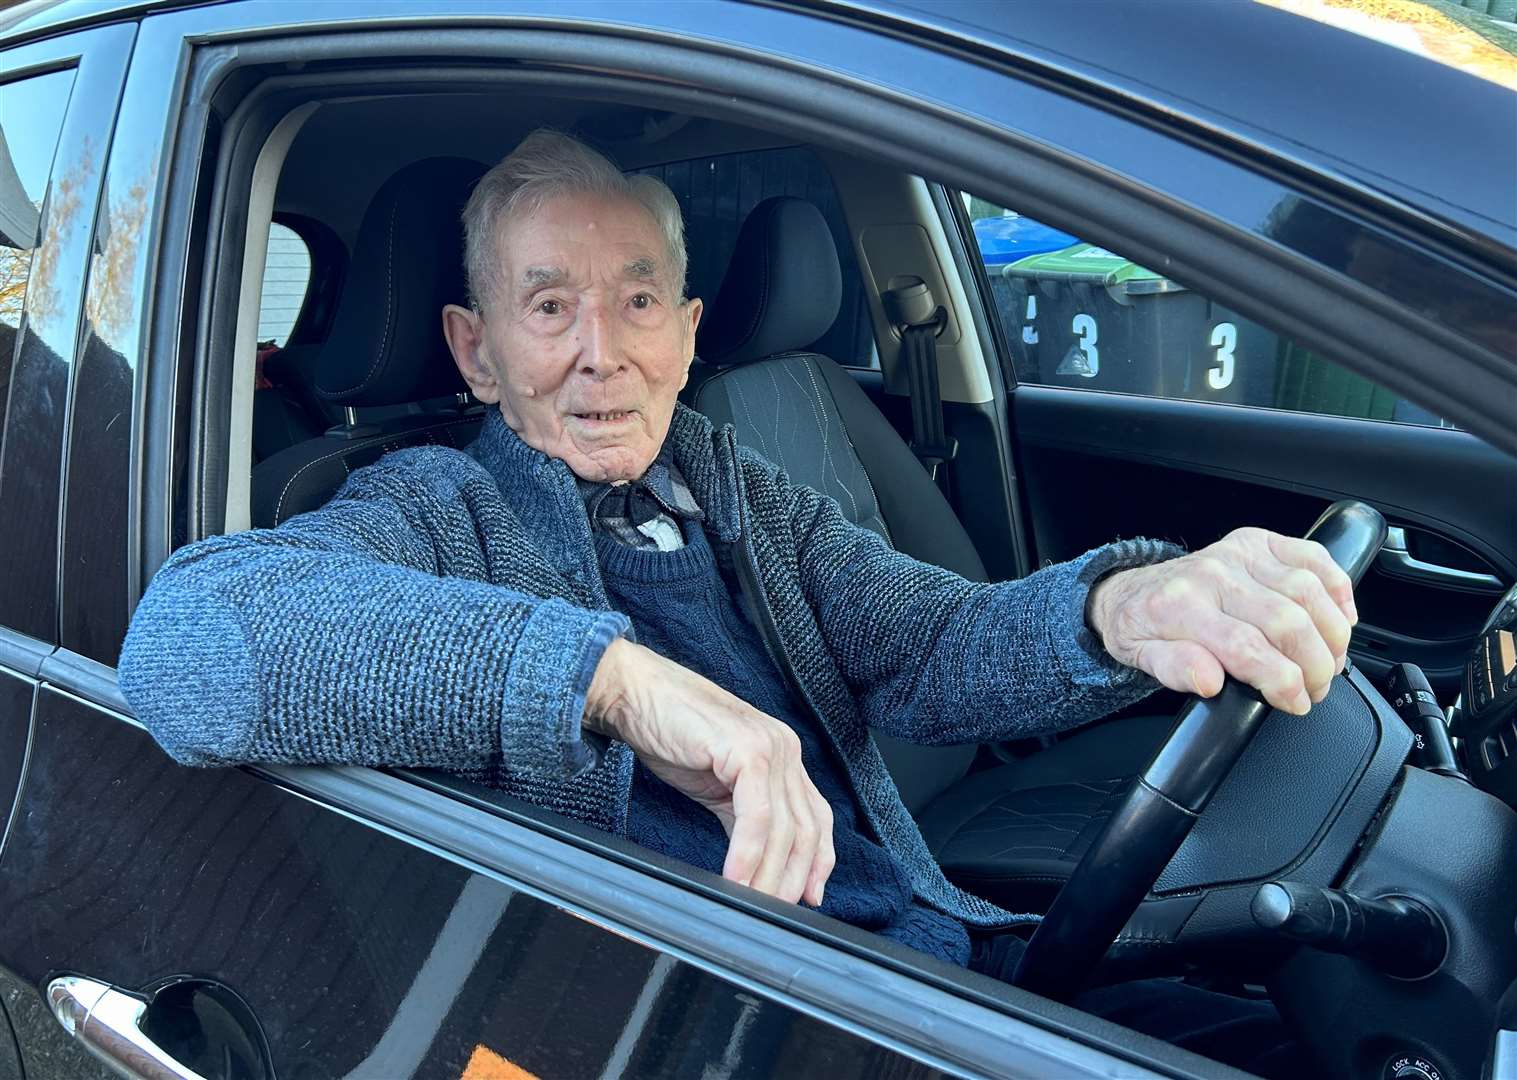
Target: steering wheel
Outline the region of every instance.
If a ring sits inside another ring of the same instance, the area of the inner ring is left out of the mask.
[[[1080,989],[1160,876],[1219,787],[1228,776],[1271,709],[1254,689],[1227,677],[1220,693],[1209,699],[1191,696],[1181,708],[1165,741],[1081,859],[1030,940],[1012,979],[1015,984],[1048,997],[1065,999]],[[1340,501],[1329,507],[1306,534],[1320,543],[1356,585],[1385,541],[1387,526],[1380,512],[1358,501]]]

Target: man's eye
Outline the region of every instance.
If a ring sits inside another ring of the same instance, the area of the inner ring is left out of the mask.
[[[540,302],[537,310],[542,313],[549,316],[556,316],[563,313],[563,305],[561,301],[554,299],[547,299]]]
[[[640,293],[633,296],[630,301],[635,310],[646,310],[652,307],[654,303],[653,298],[648,294],[644,293]]]

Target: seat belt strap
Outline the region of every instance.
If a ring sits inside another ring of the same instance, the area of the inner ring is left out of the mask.
[[[882,296],[888,316],[902,335],[902,357],[905,366],[912,411],[912,450],[934,481],[956,455],[958,442],[945,433],[935,339],[946,325],[946,310],[935,303],[930,290],[925,283],[918,281],[903,287],[886,291]]]

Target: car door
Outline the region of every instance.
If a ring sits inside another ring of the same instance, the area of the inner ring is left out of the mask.
[[[177,313],[186,277],[158,265],[159,236],[186,237],[207,212],[195,145],[181,185],[167,183],[165,118],[179,107],[173,73],[189,32],[207,20],[148,19],[123,93],[120,80],[135,27],[120,25],[14,50],[6,59],[28,69],[85,47],[77,115],[94,118],[93,139],[75,131],[68,146],[87,161],[94,184],[72,220],[73,261],[58,264],[56,285],[75,299],[57,325],[76,327],[82,298],[84,341],[42,336],[56,327],[33,317],[29,331],[49,349],[21,359],[46,366],[40,390],[21,396],[28,370],[18,366],[5,477],[18,513],[62,528],[40,537],[7,528],[13,560],[34,554],[35,572],[7,577],[6,599],[20,615],[6,635],[3,729],[9,780],[24,749],[27,786],[16,806],[0,873],[0,952],[17,1017],[22,1070],[39,1075],[100,1075],[63,1030],[115,1067],[150,1071],[186,1066],[205,1076],[500,1076],[682,1073],[739,1052],[744,1037],[758,1044],[740,1057],[751,1070],[787,1058],[836,1061],[850,1075],[936,1076],[938,1071],[722,979],[635,934],[543,897],[540,873],[526,889],[416,838],[432,831],[408,812],[407,835],[375,818],[242,770],[188,770],[171,763],[132,719],[113,672],[135,591],[144,518],[170,503],[167,474],[137,489],[133,470],[173,465],[152,455],[174,437],[150,429],[188,424],[174,350],[148,351],[153,290]],[[474,823],[449,829],[502,846],[497,819],[477,809]],[[395,780],[390,798],[428,801],[426,787]],[[14,467],[29,453],[48,468]],[[626,891],[600,882],[604,896]]]
[[[137,1074],[268,1077],[794,1075],[922,1077],[1057,1069],[1071,1075],[1107,1075],[1118,1053],[1137,1076],[1166,1048],[1104,1031],[1092,1045],[1068,1038],[1068,1020],[1030,1022],[983,989],[968,996],[941,972],[923,980],[899,954],[882,964],[867,939],[851,941],[808,913],[655,864],[627,843],[444,777],[368,770],[282,767],[187,769],[169,760],[134,719],[113,671],[131,609],[152,571],[173,547],[218,525],[202,493],[226,458],[212,435],[233,426],[229,405],[219,414],[214,328],[238,311],[237,248],[249,201],[220,183],[250,153],[217,92],[254,82],[267,62],[288,74],[328,56],[331,40],[291,28],[288,6],[229,4],[169,12],[78,34],[87,68],[115,75],[85,112],[107,127],[90,139],[100,206],[90,197],[62,286],[74,290],[78,337],[53,346],[69,377],[51,384],[46,420],[20,429],[51,470],[5,471],[5,484],[41,483],[35,521],[49,530],[25,575],[6,565],[6,599],[32,594],[42,607],[6,637],[8,743],[26,745],[25,778],[0,863],[0,952],[25,1075],[95,1075],[79,1047]],[[464,57],[534,54],[577,66],[598,40],[578,21],[571,36],[535,31],[547,13],[534,11],[526,29],[508,17],[449,39]],[[416,39],[393,28],[394,7],[370,13],[351,9],[353,61],[386,56],[385,80],[411,57]],[[699,13],[662,9],[664,44],[682,59]],[[776,41],[799,35],[807,19],[766,13],[755,25]],[[419,3],[414,18],[477,16],[475,8]],[[597,43],[615,57],[623,26]],[[19,46],[46,52],[73,38]],[[622,9],[608,4],[599,14],[614,25]]]

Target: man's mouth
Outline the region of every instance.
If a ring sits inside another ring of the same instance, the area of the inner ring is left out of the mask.
[[[572,414],[579,420],[592,422],[609,423],[621,422],[633,416],[633,410],[616,410],[601,412],[577,412]]]

